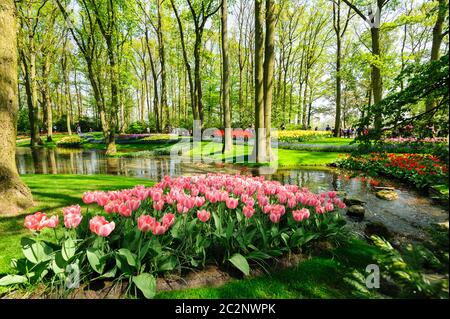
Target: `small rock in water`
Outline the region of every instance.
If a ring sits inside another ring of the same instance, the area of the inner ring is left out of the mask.
[[[343,199],[344,203],[348,206],[357,205],[362,205],[366,203],[366,202],[357,198],[346,197]]]
[[[437,227],[442,230],[444,231],[448,231],[449,229],[449,221],[444,221],[446,222],[440,222],[435,224],[436,226]]]
[[[386,200],[390,200],[390,201],[398,199],[398,195],[395,191],[391,190],[381,190],[377,192],[376,191],[376,196],[379,198]]]
[[[356,217],[362,220],[364,217],[365,212],[365,208],[363,206],[359,205],[353,205],[347,208],[347,215],[354,217]]]
[[[389,230],[383,223],[378,221],[374,221],[367,224],[364,231],[367,236],[369,237],[373,235],[377,235],[377,236],[385,238],[386,240],[390,240],[393,236],[391,232]]]

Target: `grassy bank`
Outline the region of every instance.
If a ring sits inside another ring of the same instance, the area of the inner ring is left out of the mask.
[[[337,249],[326,251],[322,251],[319,255],[300,263],[295,267],[268,275],[248,279],[234,280],[220,287],[212,288],[200,288],[158,293],[156,298],[182,299],[187,298],[210,298],[214,299],[233,298],[284,298],[288,299],[317,298],[331,299],[340,298],[378,298],[382,297],[376,289],[368,291],[356,277],[360,274],[365,274],[365,269],[368,264],[374,263],[374,256],[380,252],[377,248],[359,240],[352,240]]]
[[[23,227],[24,216],[29,213],[39,211],[50,213],[58,211],[63,207],[74,204],[78,204],[82,205],[81,197],[84,192],[90,190],[110,190],[127,188],[131,188],[138,184],[150,185],[154,183],[148,180],[119,176],[97,175],[23,175],[22,179],[31,189],[36,206],[29,209],[19,216],[9,217],[0,217],[0,274],[8,272],[10,259],[21,256],[20,239],[23,236],[29,234],[29,231]]]

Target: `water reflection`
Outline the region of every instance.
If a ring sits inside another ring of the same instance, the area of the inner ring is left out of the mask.
[[[160,180],[165,175],[177,176],[182,174],[181,161],[177,160],[172,160],[168,157],[142,158],[118,158],[105,156],[104,151],[98,150],[69,149],[63,148],[38,148],[34,149],[26,148],[17,148],[16,157],[16,164],[20,174],[81,174],[85,175],[96,174],[105,174],[131,176]]]

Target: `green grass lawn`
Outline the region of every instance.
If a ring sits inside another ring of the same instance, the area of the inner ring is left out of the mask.
[[[292,298],[296,299],[307,298],[378,298],[382,297],[376,290],[368,291],[356,277],[355,273],[362,274],[365,278],[365,269],[368,264],[375,262],[373,256],[380,252],[377,248],[359,240],[352,240],[344,245],[331,251],[325,251],[320,255],[300,263],[296,267],[276,272],[272,274],[254,278],[238,280],[234,280],[220,287],[208,288],[199,288],[176,291],[162,292],[157,294],[156,298],[180,299],[185,298],[211,298],[215,299],[230,298],[283,298],[287,299]]]
[[[278,161],[278,166],[285,168],[303,166],[323,166],[333,162],[338,158],[339,152],[320,152],[283,149],[277,149]],[[244,162],[248,156],[252,149],[247,145],[233,145],[233,151],[223,154],[221,153],[222,147],[222,143],[215,143],[201,142],[191,150],[185,153],[185,155],[194,156],[202,156],[219,161],[223,160],[226,162],[234,162],[246,164],[252,164]],[[267,165],[271,164],[274,165],[277,163],[264,163]]]
[[[355,139],[351,138],[333,137],[322,137],[324,138],[319,138],[308,141],[300,142],[297,143],[304,144],[319,144],[338,145],[348,145]]]
[[[30,234],[28,230],[24,228],[23,223],[25,215],[33,212],[40,211],[48,213],[61,212],[61,208],[67,206],[74,204],[78,204],[83,205],[81,198],[84,192],[90,190],[111,190],[127,188],[131,188],[138,184],[142,184],[149,186],[154,183],[145,179],[140,179],[120,176],[98,175],[22,175],[22,179],[30,188],[37,206],[30,208],[21,215],[12,217],[0,217],[0,274],[8,272],[10,259],[21,256],[20,242],[20,238],[25,235]]]

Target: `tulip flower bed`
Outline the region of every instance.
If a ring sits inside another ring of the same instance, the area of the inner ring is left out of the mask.
[[[432,155],[414,154],[375,153],[371,153],[367,155],[351,156],[338,161],[338,166],[344,168],[355,170],[363,170],[368,172],[397,178],[413,184],[419,188],[427,187],[438,184],[448,184],[448,165],[438,158]]]
[[[34,236],[22,239],[23,259],[11,261],[17,273],[0,278],[0,285],[20,284],[33,285],[42,282],[53,286],[71,288],[74,270],[78,270],[81,281],[92,281],[98,279],[129,280],[129,293],[140,290],[146,298],[154,297],[156,286],[155,276],[174,271],[182,274],[191,269],[201,268],[208,264],[214,264],[225,267],[235,267],[248,276],[251,267],[290,252],[296,252],[312,241],[333,238],[339,234],[344,223],[337,210],[346,207],[333,191],[314,194],[307,189],[266,180],[262,177],[252,177],[237,175],[214,174],[174,178],[166,177],[159,183],[149,188],[139,185],[132,189],[105,192],[99,191],[83,193],[83,202],[88,205],[83,211],[79,204],[63,208],[63,226],[57,214],[50,217],[41,212],[26,217],[24,224]],[[49,242],[42,239],[39,233],[55,231],[55,242]]]

